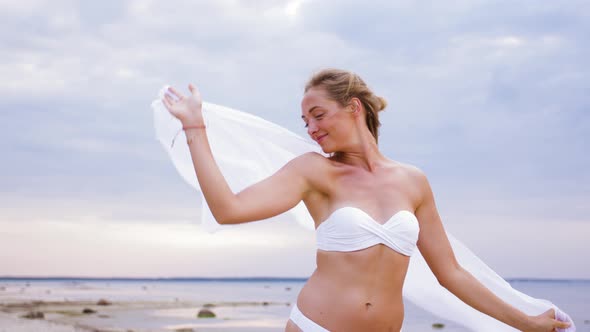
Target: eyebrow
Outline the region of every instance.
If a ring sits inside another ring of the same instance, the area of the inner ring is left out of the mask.
[[[308,113],[312,113],[316,108],[321,107],[319,106],[313,106],[308,112]],[[307,118],[305,117],[307,116],[303,115],[300,117],[305,120]]]

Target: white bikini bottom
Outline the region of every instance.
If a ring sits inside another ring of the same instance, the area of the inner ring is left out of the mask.
[[[299,309],[296,303],[293,307],[289,317],[292,322],[296,325],[304,332],[329,332],[329,331],[316,323],[304,315]]]
[[[305,316],[299,309],[296,303],[293,307],[289,317],[292,322],[296,325],[304,332],[329,332],[329,331],[316,323],[312,320]],[[402,330],[399,331],[402,332]]]

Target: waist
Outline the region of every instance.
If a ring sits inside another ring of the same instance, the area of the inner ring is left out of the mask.
[[[319,263],[318,268],[308,280],[299,295],[297,303],[300,310],[309,318],[330,330],[339,331],[359,331],[363,330],[380,331],[399,331],[403,321],[404,311],[402,293],[403,280],[399,280],[399,277],[387,280],[386,275],[378,274],[376,279],[368,281],[355,275],[343,275],[336,269],[322,269]],[[385,280],[376,280],[381,278]]]
[[[398,276],[388,279],[382,275],[378,275],[373,279],[363,279],[356,276],[343,276],[335,272],[332,273],[316,269],[304,286],[300,294],[304,293],[308,290],[312,290],[314,301],[321,301],[321,299],[332,299],[336,306],[350,305],[353,307],[369,303],[373,305],[381,304],[386,306],[395,303],[402,298],[403,281]]]
[[[409,264],[410,257],[402,255],[381,244],[361,250],[348,252],[339,252],[318,250],[316,257],[317,268],[316,272],[322,276],[340,284],[344,287],[350,287],[354,288],[369,285],[375,286],[381,290],[388,289],[392,287],[401,289]]]
[[[309,279],[304,288],[313,289],[316,298],[333,299],[337,307],[350,303],[353,307],[359,304],[363,306],[367,303],[388,305],[401,301],[403,285],[409,264],[409,257],[401,255],[382,245],[381,245],[354,252],[333,252],[318,250],[317,255],[317,268]]]

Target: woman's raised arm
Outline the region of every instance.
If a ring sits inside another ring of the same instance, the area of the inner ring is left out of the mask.
[[[233,193],[227,183],[213,157],[208,140],[202,114],[202,100],[197,88],[189,84],[190,96],[185,96],[173,88],[169,89],[170,95],[166,94],[163,102],[170,113],[180,120],[185,131],[193,164],[200,187],[211,211],[216,220],[221,224],[233,224],[259,220],[269,218],[289,210],[304,198],[309,189],[306,173],[309,168],[307,160],[311,158],[310,154],[305,154],[292,160],[271,176],[237,193]]]
[[[420,233],[417,245],[423,257],[441,285],[471,307],[521,331],[532,332],[547,332],[552,331],[556,328],[567,328],[570,324],[554,319],[555,315],[553,308],[538,316],[529,316],[501,299],[487,288],[469,272],[458,263],[436,208],[433,193],[426,177],[422,172],[416,170],[415,179],[422,192],[422,199],[416,211],[416,215],[420,225]]]

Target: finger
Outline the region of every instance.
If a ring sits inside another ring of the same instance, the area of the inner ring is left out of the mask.
[[[176,102],[171,96],[167,95],[165,95],[163,100],[165,105],[170,112],[174,106],[175,102]]]
[[[555,318],[555,313],[554,309],[550,309],[546,311],[541,315],[543,316],[552,317],[550,318]]]
[[[554,324],[554,327],[560,329],[566,328],[570,327],[571,324],[567,322],[556,321]]]
[[[193,96],[200,97],[200,93],[199,91],[196,87],[196,86],[191,83],[190,83],[188,87]]]
[[[164,97],[165,100],[172,105],[177,101],[173,99],[171,95],[165,94]]]
[[[173,87],[169,87],[169,89],[168,89],[173,95],[179,99],[183,99],[184,97],[185,96],[174,88]]]
[[[167,109],[169,112],[170,110],[172,106],[172,105],[168,100],[164,98],[163,100],[162,98],[162,101],[164,105]]]

